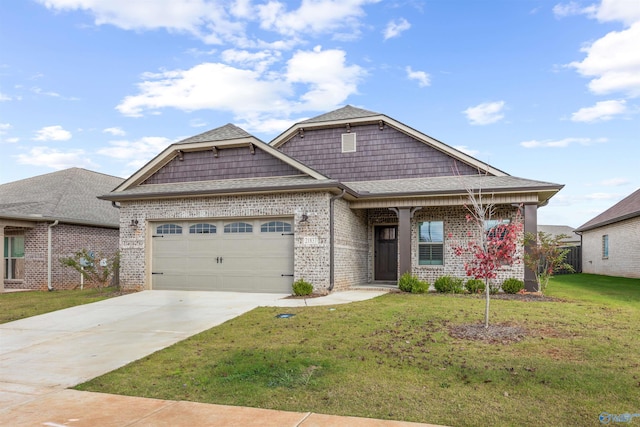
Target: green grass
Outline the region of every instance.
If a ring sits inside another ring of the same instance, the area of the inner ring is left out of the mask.
[[[113,288],[105,288],[100,290],[94,289],[74,290],[39,291],[0,293],[0,323],[4,323],[50,312],[79,305],[95,302],[118,295],[118,290]]]
[[[492,301],[491,323],[526,327],[529,335],[519,343],[495,344],[455,339],[447,333],[451,326],[482,322],[484,299],[460,295],[422,294],[390,294],[368,301],[332,307],[260,308],[76,388],[84,390],[168,399],[423,422],[459,426],[567,425],[578,426],[598,425],[598,415],[604,411],[615,414],[640,412],[640,307],[636,302],[640,294],[640,280],[620,280],[621,290],[613,293],[609,287],[598,295],[597,285],[604,277],[581,275],[556,277],[549,287],[549,293],[566,299],[562,302]],[[285,311],[296,315],[288,320],[274,317]]]

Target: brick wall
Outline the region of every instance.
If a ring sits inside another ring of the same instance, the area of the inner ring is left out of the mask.
[[[586,232],[582,234],[582,272],[587,273],[621,277],[640,278],[640,216]],[[605,259],[602,255],[602,235],[608,235],[609,247],[609,256]]]
[[[70,256],[75,252],[85,248],[98,253],[110,255],[115,253],[118,249],[118,242],[119,230],[66,224],[60,224],[52,228],[52,285],[54,289],[74,289],[80,285],[80,275],[70,267],[64,267],[59,259]],[[4,233],[8,236],[21,234],[25,235],[25,276],[23,281],[5,281],[5,289],[29,289],[46,290],[48,279],[48,223],[37,223],[34,228],[19,232]],[[85,282],[85,287],[95,286],[95,283]]]
[[[316,292],[325,292],[329,286],[329,200],[332,194],[320,192],[311,193],[289,193],[265,195],[230,196],[205,197],[121,202],[121,228],[120,237],[121,261],[120,283],[123,288],[132,289],[151,289],[150,272],[151,255],[150,222],[175,219],[210,219],[276,216],[294,217],[294,280],[302,278],[313,284]],[[135,229],[129,226],[132,219],[138,221],[139,226]],[[308,222],[300,222],[303,213],[308,215]]]
[[[337,199],[334,205],[334,223],[335,249],[334,267],[335,271],[334,282],[334,290],[345,290],[354,285],[368,283],[368,266],[369,246],[367,238],[367,210],[351,210],[347,202],[342,199]]]

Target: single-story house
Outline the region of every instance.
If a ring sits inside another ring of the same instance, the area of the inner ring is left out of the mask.
[[[328,292],[370,283],[396,283],[401,274],[410,272],[431,283],[443,274],[464,277],[464,260],[455,256],[450,235],[462,242],[472,226],[466,220],[467,188],[479,190],[497,206],[496,220],[523,219],[525,231],[537,231],[537,210],[561,189],[561,185],[515,177],[449,146],[383,114],[349,106],[297,123],[267,144],[231,123],[171,145],[102,199],[119,203],[121,218],[121,286],[140,289],[176,289],[281,292],[291,292],[292,281],[303,278],[314,285],[315,292]],[[537,287],[532,271],[526,274],[522,263],[501,272],[501,277],[523,277],[530,288]]]
[[[4,261],[0,267],[1,289],[72,289],[80,283],[80,275],[74,270],[61,264],[60,259],[69,256],[83,249],[106,255],[114,254],[118,249],[119,239],[119,212],[111,203],[97,198],[122,183],[123,179],[79,168],[72,168],[0,185],[0,236],[4,242]]]
[[[559,240],[560,244],[567,247],[572,246],[581,246],[581,239],[580,235],[576,233],[574,228],[570,226],[562,225],[542,225],[538,224],[538,232],[543,232],[550,235],[551,237],[555,237],[561,235],[569,236]]]
[[[582,235],[582,267],[584,273],[588,273],[621,277],[640,278],[640,188],[633,193],[602,213],[576,229],[578,233]]]

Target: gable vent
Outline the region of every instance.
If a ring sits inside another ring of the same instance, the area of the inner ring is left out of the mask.
[[[342,134],[342,153],[355,152],[356,152],[356,133],[345,133],[347,134]]]

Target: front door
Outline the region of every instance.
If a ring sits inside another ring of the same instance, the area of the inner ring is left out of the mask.
[[[374,280],[397,281],[397,257],[398,253],[397,238],[397,226],[375,226],[375,247],[374,263],[375,265]]]

